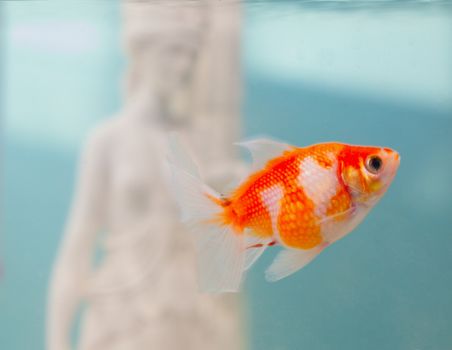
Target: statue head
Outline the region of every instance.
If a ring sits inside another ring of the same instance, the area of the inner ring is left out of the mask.
[[[134,89],[137,85],[143,88],[143,84],[149,86],[155,94],[165,98],[182,88],[190,79],[202,41],[206,18],[206,7],[203,1],[192,2],[188,1],[184,2],[178,1],[171,4],[164,1],[156,1],[152,2],[125,2],[124,7],[125,21],[124,19],[125,44],[128,57],[131,77],[128,89]]]

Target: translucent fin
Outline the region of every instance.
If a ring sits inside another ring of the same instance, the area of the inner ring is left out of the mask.
[[[267,281],[272,282],[279,280],[288,276],[294,273],[305,266],[310,262],[322,251],[322,247],[318,247],[308,250],[290,250],[286,249],[281,251],[276,257],[273,262],[270,266],[266,271],[265,276]]]
[[[212,199],[207,196],[214,198],[218,198],[219,194],[209,187],[201,182],[202,181],[182,169],[178,168],[176,165],[170,164],[170,168],[172,169],[172,180],[173,192],[179,205],[182,215],[181,221],[191,223],[211,219],[222,210]]]
[[[244,259],[243,236],[234,232],[228,227],[224,227],[212,225],[198,225],[192,229],[196,238],[196,244],[198,256],[199,284],[201,291],[214,293],[229,292],[235,292],[239,291],[244,269]]]
[[[180,138],[178,134],[174,132],[171,132],[168,138],[169,152],[170,150],[169,156],[168,154],[169,161],[193,176],[199,179],[200,175],[198,167],[184,146],[180,141]]]
[[[244,270],[248,270],[258,259],[261,256],[272,240],[268,238],[262,238],[254,236],[250,232],[246,232],[244,242],[245,250]]]
[[[268,139],[260,138],[262,139],[258,139],[241,142],[235,144],[248,149],[252,156],[253,160],[253,171],[263,168],[269,160],[279,156],[285,151],[289,149],[291,146],[287,144]]]
[[[235,233],[229,226],[222,226],[220,221],[217,226],[212,220],[218,217],[217,215],[223,211],[218,193],[203,183],[200,178],[193,174],[193,162],[188,158],[177,153],[184,149],[172,147],[173,154],[169,157],[169,164],[172,174],[172,189],[182,213],[182,220],[188,224],[195,237],[198,256],[199,277],[200,289],[207,292],[234,292],[239,290],[243,272],[244,260],[243,235]],[[176,163],[182,159],[182,163]],[[188,165],[188,169],[183,168]]]
[[[363,220],[368,213],[370,208],[351,208],[336,214],[329,216],[325,218],[319,222],[322,228],[322,233],[324,241],[331,244],[337,241],[355,229],[359,223]]]

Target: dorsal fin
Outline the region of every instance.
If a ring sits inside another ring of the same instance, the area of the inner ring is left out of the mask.
[[[260,169],[270,160],[283,154],[287,150],[292,147],[288,144],[269,139],[261,138],[257,139],[253,139],[241,142],[235,144],[246,148],[251,154],[253,159],[252,170],[253,171]]]

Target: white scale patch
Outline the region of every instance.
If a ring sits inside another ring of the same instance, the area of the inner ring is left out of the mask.
[[[270,214],[272,225],[273,233],[276,239],[280,242],[280,234],[277,226],[277,222],[279,215],[281,207],[281,200],[284,195],[284,188],[280,185],[275,185],[261,192],[261,198],[265,207]]]
[[[298,178],[299,185],[301,186],[308,197],[312,200],[315,205],[315,214],[320,218],[325,218],[328,207],[332,198],[337,192],[339,184],[337,177],[337,163],[335,160],[331,168],[325,168],[318,164],[314,158],[310,157],[306,157],[300,164],[300,174]]]

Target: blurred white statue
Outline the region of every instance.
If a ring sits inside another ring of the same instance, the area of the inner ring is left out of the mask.
[[[178,223],[178,213],[168,192],[167,175],[164,170],[166,137],[169,130],[177,129],[203,158],[201,162],[212,185],[220,187],[240,169],[231,145],[238,137],[238,49],[239,15],[237,6],[217,8],[208,2],[196,2],[190,6],[139,2],[124,4],[125,38],[129,60],[125,106],[119,115],[103,123],[92,134],[82,157],[76,196],[55,266],[49,295],[47,335],[48,350],[67,350],[72,348],[70,335],[80,306],[84,305],[77,349],[86,350],[201,349],[241,349],[242,339],[238,300],[232,295],[215,296],[199,294],[196,282],[195,259],[190,235]],[[207,166],[209,160],[220,167]]]

